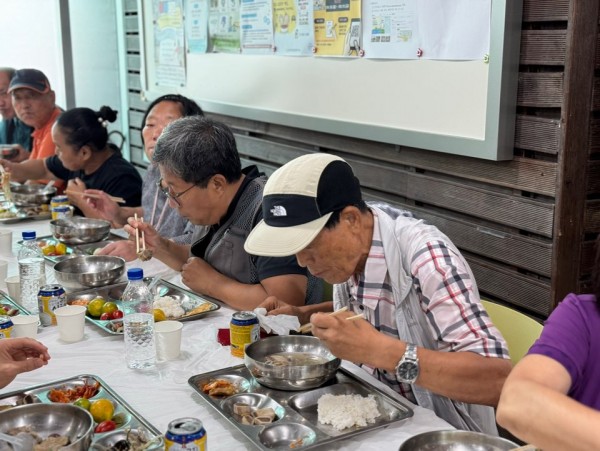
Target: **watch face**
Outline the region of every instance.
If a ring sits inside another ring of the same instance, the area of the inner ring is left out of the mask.
[[[419,370],[418,365],[412,362],[403,362],[398,369],[398,376],[403,380],[413,381],[417,378]]]

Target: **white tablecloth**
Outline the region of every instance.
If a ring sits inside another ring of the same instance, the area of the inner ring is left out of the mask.
[[[179,417],[189,416],[201,419],[207,431],[209,450],[255,449],[253,445],[233,426],[212,409],[186,382],[191,376],[243,363],[242,359],[231,356],[229,348],[221,346],[216,340],[217,328],[227,328],[233,311],[222,304],[220,310],[196,321],[184,322],[182,341],[182,355],[176,360],[157,364],[154,369],[144,372],[128,369],[123,358],[124,348],[122,336],[110,335],[87,321],[84,340],[76,343],[61,342],[55,327],[47,327],[39,330],[38,339],[48,347],[52,358],[47,366],[36,371],[19,375],[9,386],[0,391],[4,393],[82,374],[92,374],[101,378],[139,413],[164,433],[170,421]],[[327,449],[384,451],[397,449],[407,438],[422,432],[440,429],[453,429],[450,425],[430,411],[414,405],[414,416],[397,424],[328,446]],[[16,254],[22,230],[36,230],[38,238],[50,234],[48,220],[5,225],[0,225],[0,229],[13,229],[13,256],[0,255],[0,259],[9,260],[8,275],[17,274]],[[154,260],[140,265],[140,261],[129,263],[127,267],[142,266],[147,276],[159,275],[169,281],[181,285],[180,275]],[[357,375],[365,374],[367,379],[393,396],[398,396],[382,384],[372,379],[351,363],[344,362],[344,366]],[[54,281],[51,264],[45,268],[48,282]],[[0,281],[0,287],[5,288],[4,281]]]

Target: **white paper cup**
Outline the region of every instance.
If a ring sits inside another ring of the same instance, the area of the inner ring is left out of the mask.
[[[157,357],[159,361],[171,360],[175,359],[180,355],[181,339],[181,335],[183,324],[177,321],[161,321],[155,323],[154,327],[155,331]]]
[[[21,304],[21,292],[20,281],[19,276],[11,276],[4,279],[7,289],[10,298],[19,304]]]
[[[9,261],[1,260],[0,258],[0,280],[5,280],[7,277],[7,273]]]
[[[27,337],[34,338],[37,336],[37,332],[40,321],[38,315],[18,315],[11,318],[13,324],[13,328],[11,332],[11,337]]]
[[[87,309],[85,306],[75,305],[67,305],[54,310],[54,313],[56,317],[60,339],[67,342],[75,342],[83,339],[84,333],[85,313]]]
[[[7,256],[12,255],[12,231],[4,229],[0,231],[0,255]]]

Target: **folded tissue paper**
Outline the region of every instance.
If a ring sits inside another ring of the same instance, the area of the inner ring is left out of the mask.
[[[279,335],[288,335],[291,330],[297,331],[300,326],[300,322],[296,316],[288,315],[276,315],[268,316],[265,308],[256,308],[254,312],[257,316],[261,327],[268,333],[273,333]]]

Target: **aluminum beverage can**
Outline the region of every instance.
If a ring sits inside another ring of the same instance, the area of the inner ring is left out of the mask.
[[[68,197],[65,195],[59,195],[52,198],[50,204],[51,207],[54,207],[62,205],[69,205]]]
[[[13,327],[13,323],[10,317],[5,315],[0,315],[0,339],[6,338],[10,338],[11,332]]]
[[[258,318],[255,313],[247,311],[233,313],[230,325],[230,347],[232,355],[243,358],[245,354],[245,347],[254,342],[258,341],[260,334],[260,328]]]
[[[64,288],[59,285],[46,285],[41,287],[38,293],[38,301],[40,321],[42,326],[57,325],[56,318],[54,314],[54,310],[64,306],[67,304],[65,292]]]
[[[72,217],[72,211],[70,206],[68,205],[58,205],[60,206],[51,207],[51,216],[53,220],[58,219],[67,219]]]
[[[167,431],[165,435],[165,449],[173,451],[179,450],[198,451],[207,451],[207,434],[200,419],[188,417],[174,420],[169,423]]]

